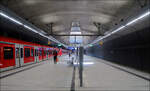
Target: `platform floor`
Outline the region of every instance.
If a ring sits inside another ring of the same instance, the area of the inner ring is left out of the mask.
[[[68,58],[68,56],[62,56],[64,57],[60,57],[59,60],[58,64],[54,64],[52,60],[45,61],[40,65],[32,68],[28,70],[23,71],[13,75],[0,79],[0,90],[26,90],[60,90],[69,91],[71,90],[73,74],[73,67],[67,64]],[[129,73],[113,67],[104,62],[106,61],[97,58],[88,56],[84,56],[84,62],[83,81],[83,87],[80,87],[79,80],[78,68],[76,66],[75,77],[75,90],[77,91],[86,90],[90,91],[97,90],[119,90],[117,91],[124,90],[144,90],[149,91],[150,89],[150,82],[146,80],[136,76]]]
[[[61,90],[70,91],[71,84],[72,78],[72,76],[73,68],[67,65],[65,61],[68,60],[64,57],[62,57],[63,60],[60,59],[60,61],[59,63],[55,65],[52,60],[46,61],[43,62],[42,65],[38,66],[28,70],[18,73],[2,79],[0,79],[0,91],[3,90],[7,90],[5,91],[12,90],[26,90],[37,90],[41,91],[46,90]]]
[[[95,57],[85,56],[84,57],[84,62],[85,62],[89,63],[84,65],[83,76],[83,87],[79,87],[79,81],[80,80],[76,81],[76,90],[89,90],[87,91],[100,90],[104,91],[107,90],[120,91],[125,90],[129,91],[133,90],[138,91],[150,91],[150,82],[148,81],[131,74],[116,68],[109,65],[108,64],[107,62],[101,59]],[[76,74],[76,77],[78,77],[78,74]],[[135,74],[139,74],[139,72],[138,73],[136,72]],[[116,65],[114,64],[114,66],[118,66]],[[145,74],[143,75],[147,75],[149,74]],[[142,76],[143,74],[140,73]],[[76,72],[78,72],[77,70]]]

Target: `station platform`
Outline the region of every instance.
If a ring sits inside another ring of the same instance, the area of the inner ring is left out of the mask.
[[[0,80],[0,89],[1,91],[6,90],[4,91],[13,90],[57,90],[72,91],[70,90],[79,91],[86,90],[90,91],[97,90],[144,90],[148,91],[150,90],[149,86],[150,84],[149,77],[148,79],[149,74],[141,72],[127,68],[119,66],[115,64],[107,62],[104,60],[97,58],[84,55],[84,60],[83,81],[83,87],[80,87],[79,80],[79,71],[77,66],[76,65],[74,70],[74,66],[69,65],[67,62],[69,59],[68,55],[60,57],[59,58],[59,62],[56,64],[54,64],[53,59],[47,61],[41,62],[35,65],[36,64],[32,65],[29,66],[34,66],[28,70],[20,71],[18,73],[7,76],[2,77]],[[13,70],[11,71],[5,72],[5,74],[9,72],[10,74],[15,71]],[[3,73],[0,74],[3,75]],[[123,70],[120,69],[125,69]],[[74,85],[73,83],[74,80]]]
[[[70,91],[71,84],[72,78],[72,74],[73,70],[72,67],[68,66],[66,62],[64,61],[68,60],[63,56],[64,57],[59,58],[59,60],[58,64],[54,64],[53,60],[44,61],[38,64],[41,64],[32,68],[18,73],[13,75],[8,76],[4,78],[0,79],[0,87],[1,91],[6,90],[4,91],[12,90],[16,91],[17,90],[40,90],[38,91],[47,90],[61,90]]]
[[[84,62],[85,62],[83,70],[83,87],[80,87],[79,80],[76,80],[76,90],[78,91],[83,90],[94,91],[92,90],[101,91],[112,91],[110,90],[117,91],[123,91],[121,90],[130,91],[132,90],[137,91],[149,91],[150,89],[150,77],[148,73],[141,72],[134,69],[133,69],[126,67],[121,66],[104,60],[94,57],[86,56],[85,54],[84,58]],[[78,74],[76,74],[77,79],[78,78]],[[79,72],[77,71],[76,71],[77,73]]]

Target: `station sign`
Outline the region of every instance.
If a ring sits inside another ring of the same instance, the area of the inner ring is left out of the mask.
[[[99,44],[102,45],[103,45],[103,41],[100,41]]]
[[[69,50],[74,50],[76,48],[72,47],[68,47]]]
[[[50,43],[52,42],[48,41],[48,45],[52,44]]]

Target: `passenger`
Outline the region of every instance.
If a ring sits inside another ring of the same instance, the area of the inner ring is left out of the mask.
[[[69,59],[71,55],[71,54],[69,51]]]
[[[58,53],[57,52],[55,49],[53,52],[54,60],[54,64],[56,64],[58,59],[57,58]]]
[[[62,56],[62,51],[63,50],[59,49],[59,54],[58,52],[59,56]]]

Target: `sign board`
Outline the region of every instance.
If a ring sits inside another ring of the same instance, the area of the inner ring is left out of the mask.
[[[52,44],[50,43],[52,42],[48,41],[48,45]]]
[[[101,40],[99,44],[102,45],[103,45],[103,42]]]

